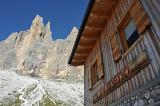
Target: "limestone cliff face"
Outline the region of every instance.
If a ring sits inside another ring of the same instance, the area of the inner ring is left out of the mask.
[[[18,33],[13,33],[5,40],[1,42],[0,43],[0,68],[4,69],[11,68],[16,68],[17,72],[24,75],[37,76],[46,78],[63,79],[69,80],[82,81],[83,77],[83,72],[82,67],[73,67],[68,65],[67,62],[73,46],[75,39],[77,35],[78,31],[76,27],[73,28],[70,33],[66,39],[61,39],[55,40],[53,41],[51,36],[52,34],[50,27],[50,22],[49,22],[45,25],[44,26],[43,19],[43,18],[37,15],[33,21],[31,26],[29,30],[25,31],[22,31]]]

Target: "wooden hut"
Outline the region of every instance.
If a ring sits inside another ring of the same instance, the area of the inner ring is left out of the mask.
[[[155,106],[160,106],[160,1],[158,0],[90,0],[76,40],[68,63],[74,66],[84,65],[84,104],[87,106],[138,106]]]

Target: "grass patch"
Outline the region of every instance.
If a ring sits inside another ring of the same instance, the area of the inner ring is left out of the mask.
[[[21,106],[22,101],[19,99],[19,98],[21,94],[16,94],[15,96],[16,98],[14,104],[15,102],[15,106]]]
[[[56,104],[55,103],[51,101],[49,97],[43,97],[43,99],[39,104],[39,106],[56,106]]]
[[[14,98],[5,98],[0,102],[0,106],[21,106],[22,101],[19,99],[19,96],[22,94],[14,94]]]
[[[61,101],[56,101],[58,100],[52,101],[48,96],[44,96],[43,99],[39,104],[39,106],[71,106]]]

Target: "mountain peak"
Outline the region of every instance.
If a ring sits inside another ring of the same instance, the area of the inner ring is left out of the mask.
[[[52,34],[50,26],[50,21],[48,21],[48,22],[45,26],[46,31],[46,35],[51,36]]]
[[[78,32],[78,28],[74,26],[71,31],[70,33],[77,33]]]
[[[43,17],[42,17],[38,15],[35,15],[37,16],[33,19],[32,24],[30,28],[30,35],[37,39],[38,37],[38,39],[41,38],[48,38],[52,40],[51,36],[52,34],[50,26],[50,21],[48,21],[48,22],[45,26],[43,22]]]
[[[35,15],[37,16],[33,19],[32,24],[43,25],[41,26],[45,25],[43,23],[43,17],[40,17],[39,15]]]
[[[78,33],[78,31],[77,27],[74,26],[70,32],[70,33],[67,38],[69,39],[73,39],[73,41],[76,37]]]
[[[45,28],[50,30],[50,21],[48,21],[48,22],[45,27],[47,27]]]

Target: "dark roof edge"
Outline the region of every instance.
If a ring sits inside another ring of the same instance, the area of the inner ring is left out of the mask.
[[[68,63],[69,64],[71,65],[71,62],[75,53],[77,47],[81,37],[82,32],[86,24],[86,22],[89,16],[91,10],[93,6],[95,0],[90,0],[88,4],[87,9],[83,18],[82,23],[78,32],[78,34],[73,47],[71,54],[69,58]]]

